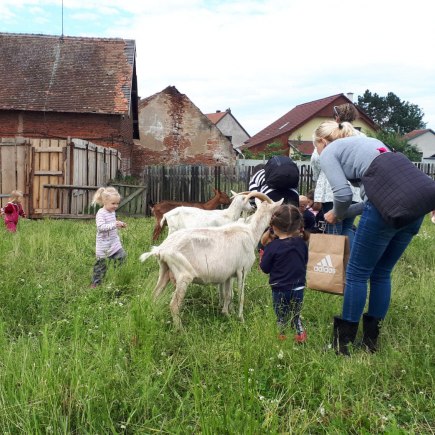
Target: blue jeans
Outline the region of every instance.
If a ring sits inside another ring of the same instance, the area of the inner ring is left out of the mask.
[[[352,248],[355,232],[353,228],[355,217],[347,218],[335,224],[327,224],[326,222],[325,229],[325,233],[330,234],[334,234],[348,236],[349,245],[349,249]],[[322,209],[325,214],[333,208],[333,202],[327,202],[323,204]]]
[[[415,234],[417,234],[423,220],[424,216],[402,228],[396,229],[388,225],[382,218],[379,212],[371,203],[367,201],[359,222],[346,272],[346,282],[344,294],[342,319],[352,322],[359,322],[365,306],[367,295],[367,283],[370,279],[370,289],[368,315],[378,318],[383,319],[389,308],[391,292],[391,272]]]
[[[289,323],[295,328],[298,334],[302,333],[304,330],[300,317],[304,294],[304,288],[297,290],[292,289],[287,291],[279,291],[273,290],[272,293],[274,310],[277,317],[277,322],[278,326],[282,332]]]

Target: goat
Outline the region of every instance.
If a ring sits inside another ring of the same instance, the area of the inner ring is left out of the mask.
[[[207,210],[211,210],[215,209],[220,205],[228,205],[232,202],[226,193],[214,188],[213,189],[215,196],[206,202],[195,202],[173,201],[165,200],[155,204],[150,201],[148,203],[156,219],[155,227],[154,227],[152,239],[153,241],[157,240],[163,228],[162,218],[164,214],[173,209],[180,206],[197,208]]]
[[[222,226],[238,220],[243,212],[252,212],[253,208],[250,203],[246,200],[246,196],[249,192],[236,193],[231,191],[233,198],[229,208],[222,210],[205,210],[193,208],[182,207],[178,207],[164,214],[162,220],[162,224],[167,223],[169,231],[168,235],[181,229],[188,228],[200,228]]]
[[[156,257],[160,267],[158,280],[153,292],[154,300],[160,295],[169,282],[171,275],[175,281],[175,287],[170,304],[173,321],[176,328],[181,328],[181,321],[179,313],[188,285],[193,282],[203,284],[220,284],[224,294],[224,304],[222,312],[227,315],[232,291],[230,282],[232,278],[236,276],[239,292],[239,317],[243,322],[244,285],[246,276],[255,260],[255,250],[262,234],[269,224],[273,212],[282,204],[283,200],[274,202],[264,194],[257,192],[252,192],[245,198],[246,202],[251,197],[262,198],[264,202],[257,201],[257,210],[253,215],[249,223],[236,222],[220,227],[182,229],[169,235],[161,245],[153,247],[150,252],[143,253],[139,258],[142,262],[151,256]]]

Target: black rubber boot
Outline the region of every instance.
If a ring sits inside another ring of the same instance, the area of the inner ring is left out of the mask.
[[[363,328],[362,347],[370,352],[374,353],[377,349],[377,342],[379,334],[380,328],[380,324],[382,320],[381,318],[377,318],[364,313],[363,318]]]
[[[354,343],[356,336],[358,328],[359,322],[350,322],[343,319],[339,317],[334,317],[333,340],[333,347],[337,355],[344,355],[349,356],[349,344]]]

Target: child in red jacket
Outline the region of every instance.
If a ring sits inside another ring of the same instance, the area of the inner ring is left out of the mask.
[[[11,232],[16,232],[19,216],[25,218],[26,216],[21,204],[23,196],[22,192],[14,190],[12,191],[10,196],[10,200],[4,208],[3,211],[5,223],[7,230]]]

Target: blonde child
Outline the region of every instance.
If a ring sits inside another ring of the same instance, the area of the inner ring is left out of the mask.
[[[4,219],[7,230],[11,232],[16,232],[18,222],[20,216],[24,218],[27,216],[23,210],[21,202],[22,202],[23,196],[22,192],[15,190],[11,192],[9,201],[2,211],[2,215],[4,215]]]
[[[122,262],[126,256],[126,254],[122,247],[118,232],[118,228],[126,228],[126,223],[117,220],[115,212],[119,206],[120,200],[120,196],[117,190],[112,187],[103,187],[98,189],[93,198],[92,204],[98,204],[102,206],[98,211],[96,215],[96,224],[97,228],[96,241],[96,255],[97,259],[93,269],[93,275],[91,287],[94,288],[100,284],[106,273],[107,269],[107,259]]]
[[[272,288],[273,304],[279,330],[280,330],[278,338],[282,340],[286,339],[285,330],[289,324],[296,329],[295,342],[302,343],[306,341],[307,336],[300,317],[303,300],[308,258],[308,248],[306,243],[310,234],[304,230],[303,218],[298,208],[284,203],[273,215],[270,222],[270,229],[264,233],[261,242],[264,246],[264,251],[260,263],[260,269],[269,275],[269,282]]]

